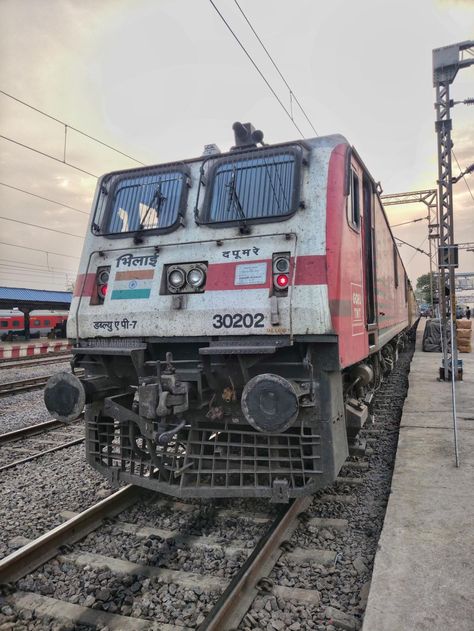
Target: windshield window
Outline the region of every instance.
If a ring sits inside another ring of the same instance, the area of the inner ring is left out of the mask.
[[[296,151],[290,150],[284,152],[265,154],[253,157],[235,158],[215,165],[210,177],[211,183],[204,214],[206,222],[222,222],[251,220],[260,218],[283,217],[293,213],[296,209],[298,202],[297,174],[299,170],[300,157]]]
[[[117,234],[133,232],[143,230],[154,230],[169,229],[177,223],[179,216],[182,212],[186,187],[186,175],[180,171],[162,173],[150,173],[139,175],[132,174],[122,177],[115,182],[110,192],[111,198],[108,202],[108,208],[103,232],[109,234]]]

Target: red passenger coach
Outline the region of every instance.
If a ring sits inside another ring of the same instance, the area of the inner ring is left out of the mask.
[[[226,154],[214,148],[198,158],[106,174],[98,183],[68,322],[68,337],[74,340],[73,374],[57,374],[48,381],[44,400],[51,414],[67,422],[77,418],[85,404],[87,461],[114,482],[126,482],[179,497],[266,497],[275,503],[311,493],[333,483],[351,448],[361,450],[357,434],[370,417],[373,393],[395,362],[416,317],[415,301],[374,182],[363,162],[344,137],[337,135],[264,146],[263,135],[249,124],[234,124],[235,144]]]
[[[30,337],[34,338],[47,335],[51,330],[67,321],[67,313],[62,313],[44,311],[40,313],[31,312],[30,317]],[[5,341],[24,334],[24,317],[23,313],[12,310],[0,310],[0,340]]]

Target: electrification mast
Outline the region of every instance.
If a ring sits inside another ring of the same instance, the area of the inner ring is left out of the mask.
[[[459,70],[474,64],[474,58],[465,56],[467,50],[471,55],[474,48],[474,40],[469,40],[433,50],[433,82],[436,92],[436,122],[435,127],[437,135],[438,157],[439,241],[439,291],[443,356],[443,365],[439,375],[447,381],[450,377],[450,370],[457,379],[457,348],[455,332],[456,303],[455,298],[455,267],[457,267],[457,248],[454,242],[452,185],[453,184],[451,159],[452,151],[451,129],[453,124],[449,113],[453,103],[450,99],[449,89]],[[447,317],[449,312],[451,320],[448,325]],[[450,328],[451,335],[447,334]]]

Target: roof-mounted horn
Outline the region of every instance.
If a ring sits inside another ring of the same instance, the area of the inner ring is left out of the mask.
[[[235,150],[249,147],[256,147],[258,143],[263,144],[264,133],[260,130],[256,130],[251,123],[245,123],[235,122],[232,127],[234,132],[235,140],[235,145],[230,150]]]

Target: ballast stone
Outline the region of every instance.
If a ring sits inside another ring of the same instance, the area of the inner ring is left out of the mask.
[[[337,629],[341,629],[344,631],[357,631],[358,627],[358,623],[356,619],[333,607],[327,606],[325,613],[325,617],[333,622]]]

